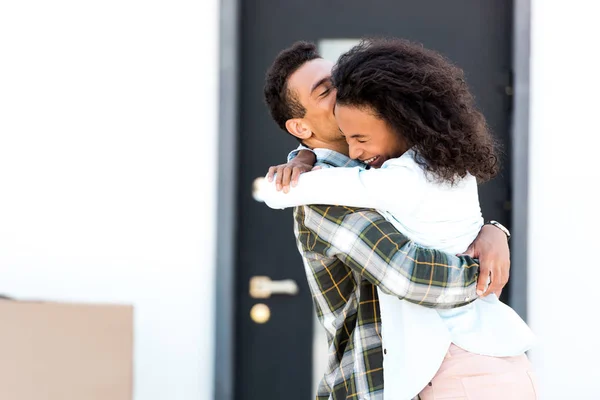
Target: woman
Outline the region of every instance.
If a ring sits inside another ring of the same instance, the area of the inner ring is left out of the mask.
[[[360,160],[370,168],[333,168],[304,174],[290,193],[277,192],[273,184],[264,186],[262,196],[271,208],[282,208],[310,204],[342,204],[350,206],[376,208],[402,232],[422,246],[436,248],[455,254],[461,252],[474,240],[483,224],[477,192],[477,182],[490,179],[499,171],[493,140],[482,115],[476,109],[460,70],[436,53],[406,41],[394,39],[363,42],[341,57],[333,72],[332,81],[337,91],[336,120],[349,145],[351,157]],[[512,309],[500,302],[495,295],[477,299],[466,306],[451,310],[435,310],[399,300],[380,292],[384,361],[385,399],[406,400],[418,394],[422,400],[439,399],[536,399],[531,366],[525,354],[534,341],[531,331]]]

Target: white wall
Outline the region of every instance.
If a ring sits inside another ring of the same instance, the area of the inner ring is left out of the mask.
[[[600,58],[599,54],[600,28],[598,21],[600,5],[593,1],[562,1],[532,0],[531,69],[529,251],[528,306],[530,324],[539,337],[539,345],[531,354],[538,373],[542,392],[541,399],[598,399],[600,376],[599,279],[600,261],[598,257],[600,218],[600,166],[598,153],[600,149]]]
[[[50,1],[22,0],[0,2],[0,225],[0,292],[18,297],[77,301],[130,303],[136,305],[135,396],[136,400],[205,400],[213,395],[213,318],[217,140],[218,0],[158,0]]]

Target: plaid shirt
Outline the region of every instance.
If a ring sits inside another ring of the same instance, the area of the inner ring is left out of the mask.
[[[477,263],[469,257],[459,257],[420,247],[399,232],[375,210],[335,206],[312,205],[295,208],[295,232],[299,249],[302,255],[317,314],[327,333],[329,348],[328,368],[319,386],[317,400],[383,400],[383,360],[379,308],[376,285],[384,292],[427,307],[452,308],[466,304],[476,298]],[[317,149],[317,164],[328,167],[362,165],[338,153],[329,150]]]

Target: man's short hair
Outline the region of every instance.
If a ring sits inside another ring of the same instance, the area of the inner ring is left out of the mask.
[[[280,128],[287,132],[285,124],[287,120],[294,118],[300,118],[304,117],[306,110],[297,98],[297,94],[288,89],[288,78],[305,63],[314,59],[321,58],[314,43],[300,41],[295,43],[290,47],[280,52],[268,70],[265,78],[264,95],[265,101],[273,118]]]

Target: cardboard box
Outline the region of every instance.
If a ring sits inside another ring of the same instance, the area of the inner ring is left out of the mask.
[[[133,310],[132,306],[76,304],[45,302],[28,302],[0,300],[0,400],[132,400],[133,387]]]

